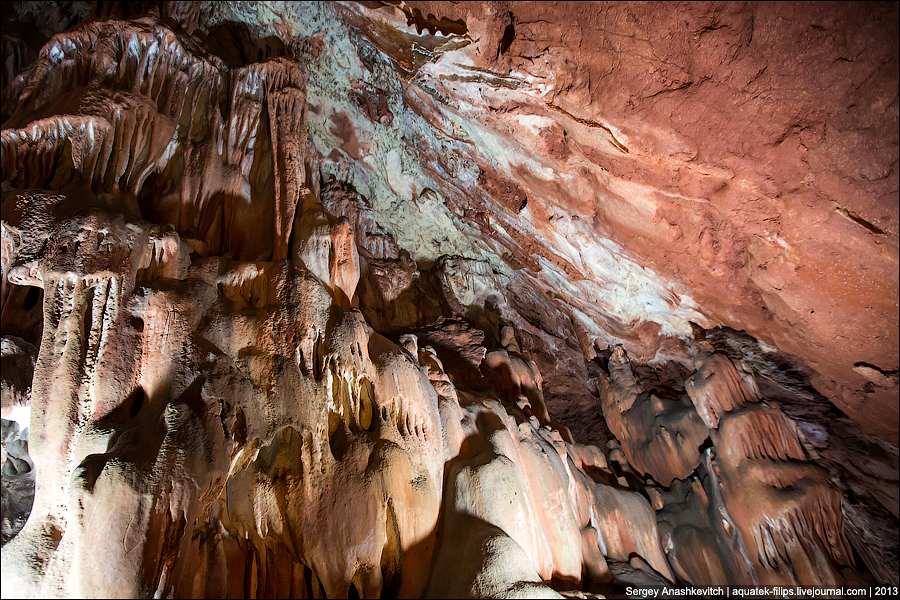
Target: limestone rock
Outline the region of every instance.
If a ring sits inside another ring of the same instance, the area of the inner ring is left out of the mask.
[[[667,488],[676,479],[684,479],[700,465],[700,448],[709,435],[708,430],[686,399],[665,401],[654,395],[641,393],[637,382],[632,373],[623,349],[615,348],[609,360],[609,377],[601,375],[599,382],[602,411],[612,432],[621,443],[627,461],[640,473],[649,475]]]

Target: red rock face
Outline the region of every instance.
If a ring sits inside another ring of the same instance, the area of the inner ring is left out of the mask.
[[[580,591],[609,593],[609,583],[896,583],[898,470],[898,127],[896,5],[484,3],[162,3],[95,4],[88,20],[82,5],[17,6],[4,20],[2,133],[3,519],[3,583],[25,596],[500,596]]]
[[[544,85],[539,94],[485,94],[469,102],[490,116],[489,127],[511,136],[561,175],[549,180],[517,169],[485,169],[512,180],[533,207],[530,226],[554,252],[552,208],[590,220],[592,234],[617,241],[640,264],[689,289],[708,325],[725,324],[803,358],[817,372],[816,387],[867,430],[897,443],[897,379],[868,378],[859,368],[862,363],[889,377],[897,371],[897,143],[897,39],[890,24],[896,16],[896,6],[819,6],[792,4],[664,7],[660,5],[555,3],[472,6],[408,2],[410,9],[450,19],[460,18],[481,36],[477,52],[468,53],[475,66],[499,77],[530,77]],[[451,102],[467,102],[448,85],[439,88]],[[520,124],[530,114],[542,120],[541,126],[529,128]],[[496,184],[487,192],[510,213]]]

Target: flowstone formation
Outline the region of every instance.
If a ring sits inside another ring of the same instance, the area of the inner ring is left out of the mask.
[[[625,421],[626,427],[610,425],[620,438],[629,464],[648,473],[670,491],[650,493],[660,513],[661,535],[671,565],[679,577],[696,584],[711,583],[741,585],[841,585],[861,583],[853,571],[853,556],[844,532],[840,492],[829,482],[826,470],[812,462],[817,456],[795,423],[776,406],[763,400],[749,367],[720,354],[697,354],[696,370],[684,384],[696,412],[675,405],[667,408],[659,398],[635,393],[636,384],[623,351],[617,348],[610,360],[610,376],[599,381],[605,412],[614,423]],[[656,436],[649,439],[629,434],[635,423],[647,422],[646,413],[655,414],[655,421],[644,428]],[[691,440],[692,435],[712,443],[705,450]],[[685,517],[692,503],[694,519]]]
[[[760,238],[755,224],[707,212],[697,241],[672,193],[718,195],[723,185],[773,196],[747,169],[695,164],[663,186],[659,173],[694,160],[684,148],[655,163],[630,117],[580,116],[580,84],[563,69],[572,41],[553,5],[546,21],[529,18],[533,5],[408,3],[77,3],[15,3],[4,15],[0,320],[2,324],[2,590],[4,597],[580,597],[621,593],[622,584],[897,584],[897,427],[860,413],[860,402],[872,400],[881,415],[896,414],[896,346],[860,350],[861,334],[826,358],[823,327],[812,328],[810,348],[798,351],[785,316],[807,300],[776,303],[769,285],[799,286],[785,265],[801,258],[777,234]],[[860,302],[866,315],[882,316],[897,288],[878,274],[896,263],[896,219],[891,214],[862,218],[858,207],[838,215],[867,229],[873,277],[892,297],[868,291],[823,300],[837,315]],[[674,257],[675,278],[651,248],[661,222],[702,249],[699,265]],[[773,275],[742,279],[723,227],[771,266]],[[700,280],[705,268],[739,292],[762,286],[732,309]],[[650,206],[656,214],[632,250],[624,227]],[[708,33],[744,20],[729,9]],[[771,320],[759,316],[761,296],[777,308]],[[618,7],[603,7],[602,15],[616,23]],[[591,41],[595,19],[578,34]],[[753,8],[767,32],[766,8]],[[779,343],[773,347],[729,325]]]

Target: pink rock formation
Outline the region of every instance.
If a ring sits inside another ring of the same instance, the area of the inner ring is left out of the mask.
[[[892,561],[890,499],[897,497],[897,345],[888,333],[897,325],[896,94],[896,6],[718,5],[467,3],[148,3],[65,5],[20,3],[4,13],[0,247],[3,420],[2,593],[22,597],[489,597],[606,594],[622,583],[897,583]],[[764,359],[781,351],[799,356],[793,397],[838,407],[855,420],[843,446],[829,446],[830,421],[792,420],[759,390],[782,375]],[[717,342],[752,361],[756,373],[719,353],[700,354],[694,374],[680,387],[706,330],[729,326],[755,335],[753,347]],[[647,369],[679,381],[644,389]],[[598,364],[611,347],[608,375]]]
[[[723,415],[746,403],[757,402],[762,399],[754,378],[746,364],[740,363],[736,365],[726,356],[716,354],[709,356],[701,354],[697,359],[698,369],[684,385],[698,413],[707,427],[713,430],[717,429]]]
[[[693,476],[689,479],[675,481],[668,492],[659,495],[658,511],[657,516],[662,544],[668,561],[678,580],[696,584],[726,585],[731,582],[743,580],[745,566],[740,557],[730,553],[725,541],[718,538],[711,522],[710,503],[705,487],[699,476]]]
[[[656,421],[665,417],[661,400],[645,399],[620,347],[615,349],[609,360],[610,376],[601,378],[600,389],[604,412],[612,432],[623,440],[622,458],[633,467],[650,474],[670,490],[661,493],[650,479],[647,492],[659,514],[661,538],[670,564],[680,580],[696,584],[709,583],[741,585],[843,585],[857,580],[853,570],[853,554],[845,533],[841,494],[832,484],[825,470],[813,462],[818,456],[793,421],[775,405],[762,400],[756,381],[746,364],[734,362],[724,355],[698,352],[695,371],[684,385],[696,410],[693,421],[683,416],[681,422],[705,422],[695,433],[702,440],[686,446],[673,446],[671,436],[648,437],[637,425],[642,395],[644,404],[658,406]],[[682,476],[673,476],[667,458],[685,471]],[[701,445],[708,435],[713,444],[701,456]]]
[[[482,365],[490,380],[494,380],[498,391],[503,399],[525,411],[529,417],[533,413],[541,424],[547,424],[550,419],[543,398],[541,375],[534,364],[523,357],[519,346],[515,339],[515,333],[512,327],[507,326],[501,330],[501,344],[504,348],[487,352]]]
[[[665,401],[652,394],[643,394],[629,367],[625,353],[621,347],[616,347],[609,360],[609,377],[600,375],[599,390],[603,413],[610,429],[622,445],[625,458],[639,472],[650,476],[668,488],[674,479],[684,479],[694,471],[701,462],[700,449],[710,432],[690,405],[683,401]]]
[[[347,19],[399,68],[416,73],[403,98],[440,135],[439,142],[415,143],[415,152],[428,156],[427,172],[446,192],[452,213],[466,226],[496,239],[510,268],[547,269],[572,284],[555,291],[567,311],[591,315],[590,335],[607,343],[616,337],[634,355],[651,357],[661,347],[657,335],[640,336],[641,324],[687,331],[687,319],[706,327],[725,324],[802,358],[816,372],[815,387],[868,431],[898,443],[897,384],[880,385],[854,369],[860,362],[891,374],[898,368],[898,346],[884,332],[897,329],[898,268],[897,151],[897,40],[889,24],[897,18],[897,6],[770,4],[706,5],[667,7],[637,3],[493,3],[457,4],[425,1],[378,8],[342,7]],[[645,301],[631,306],[611,285],[595,292],[587,281],[620,281],[611,266],[627,256],[654,273],[653,282],[621,283],[625,294],[641,288]],[[667,316],[697,305],[699,314],[668,320],[649,306],[664,302]],[[478,192],[456,191],[460,173],[479,182]],[[465,33],[436,25],[455,22]],[[448,157],[444,140],[458,140]],[[460,156],[478,166],[467,171]],[[617,311],[619,321],[598,315]]]
[[[846,583],[844,568],[853,566],[853,557],[844,530],[840,492],[832,486],[824,469],[813,463],[795,423],[774,406],[762,401],[753,377],[742,364],[736,367],[726,356],[700,354],[698,358],[698,370],[685,385],[691,398],[710,428],[714,449],[706,456],[713,487],[719,487],[713,505],[721,517],[714,526],[732,537],[732,547],[753,567],[744,571],[748,583],[795,585],[829,584],[842,585]]]

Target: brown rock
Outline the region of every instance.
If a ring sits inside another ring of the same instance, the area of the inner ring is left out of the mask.
[[[665,401],[654,395],[641,393],[640,386],[632,374],[624,350],[617,346],[609,360],[609,377],[602,375],[599,380],[599,390],[602,410],[611,431],[621,443],[625,458],[632,467],[642,474],[649,475],[664,486],[669,487],[674,479],[686,479],[699,465],[701,460],[699,449],[708,437],[709,431],[697,414],[685,400]]]

